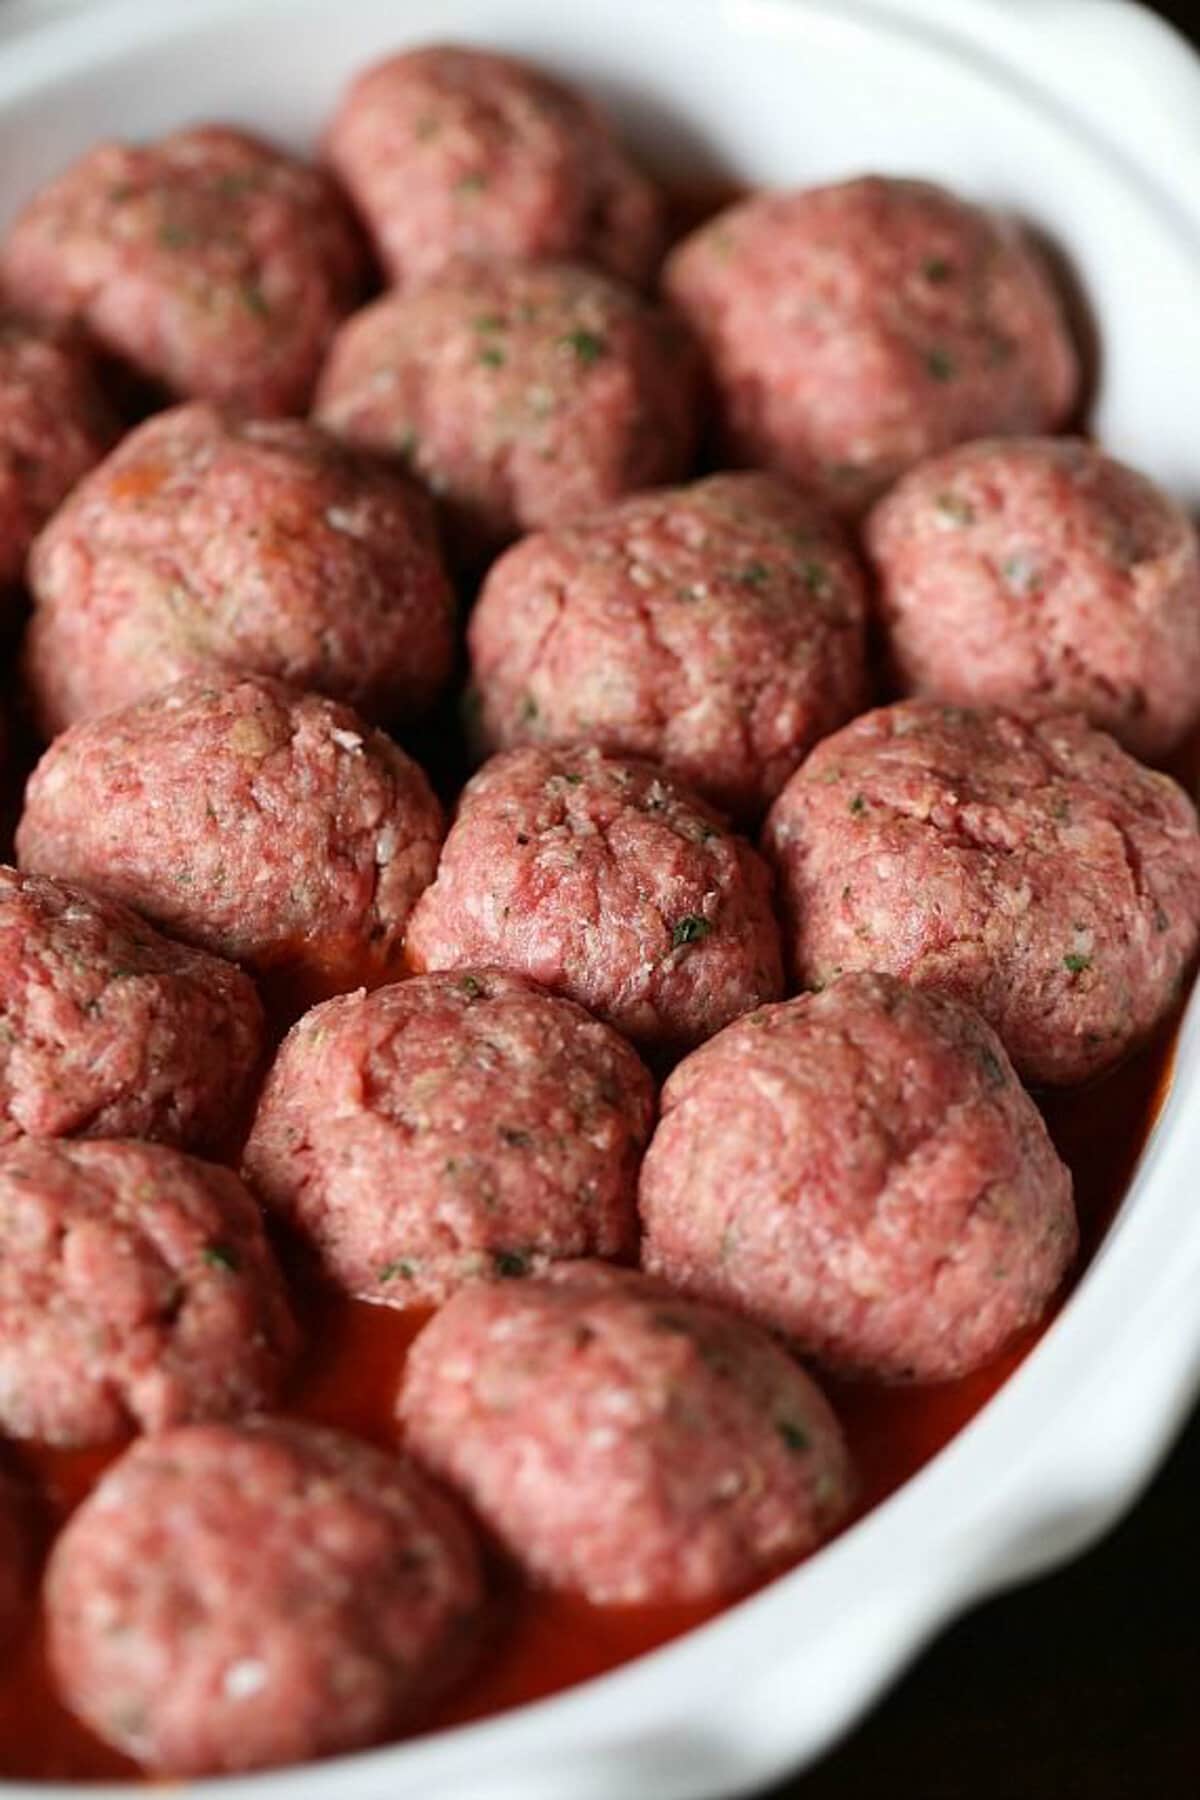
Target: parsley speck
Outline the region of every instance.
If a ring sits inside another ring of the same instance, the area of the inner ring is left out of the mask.
[[[947,382],[953,379],[957,371],[953,360],[943,349],[935,348],[926,355],[926,368],[931,377],[940,382]]]
[[[260,286],[255,281],[245,281],[239,291],[242,302],[246,309],[257,317],[266,318],[270,316],[270,308]]]
[[[390,1282],[398,1275],[409,1282],[415,1278],[415,1267],[411,1262],[405,1259],[398,1259],[383,1266],[378,1272],[377,1279],[382,1283]]]
[[[230,1272],[237,1272],[240,1267],[239,1259],[234,1252],[223,1244],[215,1243],[206,1246],[203,1253],[204,1260],[209,1266],[221,1268]]]
[[[974,510],[968,502],[951,492],[943,492],[936,497],[935,505],[939,515],[956,525],[968,525],[974,522],[975,516]]]
[[[810,1439],[806,1429],[790,1420],[783,1419],[776,1422],[776,1431],[784,1444],[791,1452],[798,1453],[806,1451],[810,1446]]]
[[[1091,955],[1073,952],[1064,956],[1063,961],[1065,967],[1071,974],[1080,974],[1091,967],[1092,960]]]
[[[565,334],[560,341],[563,348],[572,351],[579,362],[587,366],[594,364],[607,352],[607,345],[605,339],[594,332],[580,328]]]
[[[952,265],[943,257],[931,257],[924,262],[922,268],[926,280],[935,285],[940,285],[950,280],[953,274]]]
[[[503,1278],[519,1278],[527,1274],[530,1266],[528,1255],[518,1251],[500,1250],[492,1253],[492,1261],[496,1273]]]
[[[710,934],[712,928],[709,921],[698,915],[686,915],[675,924],[672,933],[672,947],[676,949],[691,945],[702,940]]]
[[[867,803],[862,793],[857,793],[849,803],[849,811],[852,816],[859,817],[867,811]]]

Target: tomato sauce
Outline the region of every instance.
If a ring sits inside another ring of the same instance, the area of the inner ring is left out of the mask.
[[[473,1677],[426,1722],[428,1730],[479,1719],[557,1692],[619,1666],[701,1624],[717,1610],[713,1607],[599,1608],[577,1598],[530,1591],[497,1564],[494,1638]],[[385,1446],[399,1442],[392,1408],[407,1349],[427,1316],[358,1303],[301,1281],[297,1302],[310,1344],[285,1410],[315,1422],[336,1426]],[[1073,1173],[1082,1237],[1077,1282],[1120,1205],[1171,1083],[1176,1020],[1148,1047],[1107,1079],[1083,1089],[1040,1097],[1053,1136]],[[860,1479],[860,1518],[937,1454],[995,1393],[1049,1325],[1049,1318],[986,1368],[963,1380],[923,1387],[890,1388],[826,1379],[823,1383],[844,1425]],[[49,1678],[40,1623],[36,1619],[0,1669],[0,1779],[79,1781],[137,1778],[135,1765],[101,1744],[58,1703]],[[78,1453],[24,1448],[18,1457],[40,1489],[48,1531],[63,1523],[121,1447]],[[671,211],[677,236],[735,197],[738,190],[716,184],[674,190]],[[1200,770],[1200,734],[1171,770],[1195,792]],[[302,1009],[295,991],[277,992],[270,979],[264,986],[282,1025]],[[431,772],[449,794],[463,773],[453,760],[440,770],[435,760]]]

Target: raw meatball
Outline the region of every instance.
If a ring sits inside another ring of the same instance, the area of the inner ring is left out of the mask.
[[[409,912],[435,871],[442,832],[442,812],[422,771],[390,739],[366,726],[349,708],[262,677],[210,683],[196,677],[66,731],[45,753],[29,782],[16,844],[22,868],[82,881],[102,894],[133,906],[184,940],[265,970],[280,969],[336,991],[359,980],[381,981],[397,965]]]
[[[412,286],[440,275],[453,259],[513,261],[575,256],[638,284],[649,278],[663,246],[663,210],[657,190],[621,150],[609,121],[585,95],[518,60],[479,49],[439,45],[397,55],[364,72],[347,90],[327,136],[327,155],[365,218],[394,286]]]
[[[233,1171],[167,1149],[128,1141],[57,1142],[28,1139],[0,1147],[0,1427],[13,1437],[70,1447],[105,1443],[132,1430],[156,1431],[188,1420],[233,1417],[273,1401],[297,1342],[282,1280],[265,1238],[258,1208]]]
[[[852,1487],[848,1457],[836,1421],[815,1385],[779,1346],[751,1324],[677,1294],[642,1274],[597,1263],[561,1264],[543,1277],[520,1283],[468,1285],[457,1293],[418,1336],[406,1366],[400,1409],[413,1450],[465,1495],[517,1560],[541,1582],[582,1592],[599,1604],[659,1604],[724,1598],[817,1546],[845,1515]]]
[[[170,941],[126,907],[91,894],[78,886],[0,867],[0,1142],[25,1134],[40,1137],[139,1137],[200,1150],[223,1150],[247,1106],[263,1046],[263,1013],[252,980],[228,962]]]
[[[469,628],[483,743],[494,749],[532,741],[588,740],[614,751],[646,756],[736,815],[760,815],[814,742],[858,712],[864,699],[864,583],[856,560],[841,536],[811,503],[769,474],[733,474],[628,500],[575,525],[527,538],[507,552],[489,573]]]
[[[266,1767],[362,1747],[404,1723],[460,1671],[483,1600],[476,1547],[459,1515],[410,1463],[337,1433],[275,1418],[240,1424],[185,1427],[139,1442],[114,1465],[67,1525],[52,1554],[46,1588],[50,1657],[65,1701],[100,1737],[160,1774],[190,1775]]]
[[[692,343],[674,318],[596,271],[564,264],[459,268],[412,296],[389,294],[352,318],[339,334],[317,391],[317,417],[334,432],[369,449],[399,455],[441,498],[466,558],[492,550],[523,531],[553,525],[637,490],[685,475],[694,449],[698,420],[698,367]]]
[[[1144,768],[1077,716],[1033,718],[911,700],[867,714],[820,744],[782,792],[767,822],[765,841],[779,874],[795,973],[801,984],[820,988],[847,969],[880,969],[921,987],[948,991],[978,1007],[1000,1035],[1019,1072],[1029,1081],[1074,1084],[1114,1065],[1158,1024],[1176,999],[1200,935],[1200,833],[1192,803],[1172,779]]]
[[[435,880],[414,911],[407,947],[414,968],[430,970],[493,963],[513,969],[580,1003],[645,1046],[669,1050],[691,1047],[752,1007],[783,992],[780,948],[768,870],[750,845],[726,829],[719,816],[648,764],[610,757],[592,748],[528,748],[497,755],[467,784]]]
[[[27,674],[48,736],[85,716],[121,706],[188,674],[230,668],[269,675],[346,700],[372,718],[414,714],[434,700],[450,672],[454,649],[454,598],[440,558],[429,500],[401,475],[298,420],[238,424],[199,402],[156,416],[135,432],[72,495],[37,541],[29,572],[36,603],[27,647]]]
[[[625,1040],[570,1002],[543,994],[529,981],[494,969],[426,976],[380,990],[337,997],[309,1013],[286,1038],[263,1094],[245,1158],[248,1177],[263,1198],[301,1230],[335,1283],[364,1298],[400,1306],[440,1301],[468,1277],[525,1275],[563,1257],[620,1255],[634,1247],[636,1175],[654,1115],[654,1083]]]
[[[1082,712],[1140,756],[1157,758],[1173,748],[1200,718],[1200,541],[1189,517],[1149,480],[1081,440],[991,440],[964,446],[917,466],[875,509],[866,528],[895,670],[904,688],[967,704],[1024,705]]]
[[[969,437],[1056,429],[1069,416],[1080,388],[1078,362],[1054,288],[1037,252],[1017,228],[929,183],[869,177],[819,189],[757,195],[726,210],[685,240],[666,264],[666,290],[696,330],[711,360],[728,448],[738,459],[775,467],[817,491],[842,512],[856,514],[919,458]]]
[[[642,1171],[641,1194],[645,1266],[694,1296],[724,1303],[789,1337],[799,1349],[845,1370],[891,1379],[943,1380],[967,1374],[1041,1317],[1078,1248],[1070,1173],[1058,1158],[1039,1111],[1019,1084],[998,1038],[975,1011],[954,999],[910,989],[889,975],[849,974],[823,991],[755,1012],[736,1022],[678,1067],[663,1090],[664,1113]]]
[[[31,540],[72,486],[102,457],[117,435],[117,421],[99,387],[90,355],[70,336],[0,309],[0,591],[21,582]]]
[[[15,222],[0,255],[0,279],[11,297],[37,315],[82,322],[101,344],[146,376],[180,395],[226,401],[251,414],[272,415],[303,411],[334,327],[357,299],[363,275],[363,251],[350,216],[326,176],[247,134],[221,125],[184,129],[147,146],[101,143],[35,196]]]

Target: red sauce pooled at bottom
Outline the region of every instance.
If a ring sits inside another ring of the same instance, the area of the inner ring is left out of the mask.
[[[497,1634],[473,1675],[426,1722],[426,1730],[478,1719],[601,1675],[700,1624],[719,1608],[600,1608],[574,1597],[531,1591],[506,1578],[497,1600]],[[300,1296],[309,1345],[286,1410],[386,1445],[399,1443],[393,1403],[408,1347],[427,1315],[394,1311],[322,1292]],[[1090,1088],[1041,1097],[1054,1139],[1074,1174],[1083,1241],[1080,1273],[1096,1249],[1119,1204],[1170,1084],[1174,1029],[1111,1076]],[[826,1379],[823,1383],[845,1427],[860,1478],[859,1518],[893,1491],[941,1449],[979,1410],[1030,1350],[1049,1319],[989,1366],[964,1380],[924,1387],[883,1387]],[[40,1625],[35,1622],[24,1641],[12,1649],[0,1678],[0,1779],[91,1780],[137,1776],[136,1767],[92,1737],[56,1700],[48,1674]],[[60,1524],[117,1454],[121,1447],[66,1453],[26,1447],[17,1454],[44,1491],[53,1523]]]

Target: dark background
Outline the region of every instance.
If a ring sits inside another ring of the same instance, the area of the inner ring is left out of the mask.
[[[855,1734],[806,1775],[776,1790],[770,1800],[1011,1800],[1200,1800],[1200,1411],[1143,1503],[1102,1547],[1061,1573],[977,1609],[938,1640]],[[1155,8],[1200,43],[1200,0],[1167,0]],[[1200,354],[1200,291],[1197,287],[1197,335],[1190,354]]]

